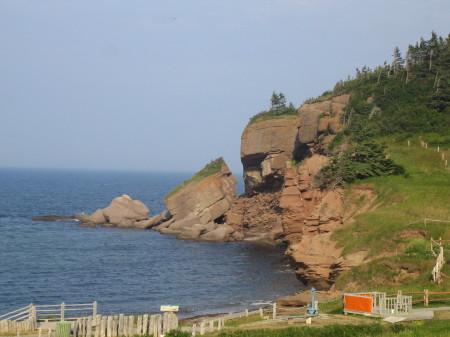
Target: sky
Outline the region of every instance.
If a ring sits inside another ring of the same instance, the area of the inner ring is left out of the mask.
[[[366,65],[372,68],[391,60],[394,47],[398,46],[404,55],[408,44],[413,44],[422,37],[428,39],[433,31],[445,38],[450,32],[450,0],[340,0],[169,0],[165,1],[69,0],[0,0],[0,167],[196,172],[213,159],[222,156],[236,175],[243,174],[240,159],[240,137],[250,117],[269,108],[272,92],[282,92],[297,108],[306,100],[332,88],[337,81],[354,75],[356,68]]]

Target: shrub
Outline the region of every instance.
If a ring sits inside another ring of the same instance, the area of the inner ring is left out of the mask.
[[[404,174],[405,170],[402,166],[395,164],[393,160],[387,157],[384,152],[385,146],[369,141],[365,141],[354,145],[336,155],[332,156],[330,164],[322,168],[315,178],[315,185],[322,188],[328,188],[332,189],[338,187],[344,187],[348,184],[353,182],[358,179],[363,179],[376,176],[386,176],[391,175]]]
[[[182,330],[180,329],[173,329],[175,330],[171,330],[165,334],[165,336],[170,337],[191,337],[191,333],[187,332],[180,331]]]
[[[408,244],[405,250],[405,254],[409,255],[426,256],[430,256],[433,254],[432,253],[430,249],[430,244],[426,240],[420,239],[412,239]]]

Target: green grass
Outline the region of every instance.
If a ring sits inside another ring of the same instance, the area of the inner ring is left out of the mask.
[[[165,197],[166,199],[173,195],[187,185],[191,183],[198,182],[204,179],[221,171],[222,166],[226,165],[224,158],[220,157],[214,160],[209,163],[201,170],[196,173],[189,179],[185,181],[181,184],[173,188]]]
[[[264,319],[258,314],[256,315],[252,315],[244,317],[225,321],[225,326],[230,327],[235,327],[240,325],[252,323],[256,322],[261,321]]]
[[[264,121],[268,120],[279,119],[296,119],[297,117],[297,115],[266,115],[262,116],[258,116],[258,117],[253,119],[249,122],[247,126],[248,126],[255,123]]]
[[[312,336],[317,337],[339,337],[343,336],[348,337],[378,336],[421,337],[431,337],[450,336],[450,323],[446,320],[434,320],[432,321],[418,321],[409,323],[390,325],[383,325],[379,323],[359,324],[337,324],[321,327],[292,327],[280,329],[239,330],[233,331],[224,331],[217,334],[220,337],[308,337]]]
[[[425,254],[416,254],[414,250],[424,250],[431,237],[436,238],[450,239],[450,224],[442,222],[410,223],[420,219],[450,220],[450,169],[444,166],[439,153],[434,149],[425,149],[420,146],[418,135],[410,136],[398,135],[382,139],[388,146],[388,153],[397,163],[404,166],[407,172],[404,176],[395,176],[371,178],[353,185],[354,189],[361,185],[371,185],[378,197],[369,210],[356,216],[354,221],[335,233],[334,238],[343,249],[343,255],[362,250],[367,251],[371,262],[356,267],[340,275],[336,282],[339,289],[356,288],[352,290],[375,290],[432,288],[436,285],[430,281],[431,271],[436,258]],[[423,241],[418,245],[417,238],[406,235],[410,229],[424,234]],[[433,134],[434,141],[441,144],[446,144],[446,137]],[[444,273],[450,274],[450,266],[445,266]],[[407,140],[411,141],[411,147],[407,147]],[[428,142],[427,135],[423,135],[423,139]]]
[[[341,245],[345,245],[344,254],[360,250],[369,250],[369,256],[375,256],[383,252],[396,252],[404,243],[399,233],[404,229],[418,229],[423,231],[427,237],[450,237],[450,225],[443,223],[430,223],[426,226],[422,223],[406,226],[411,222],[425,218],[443,220],[450,220],[450,170],[442,162],[438,153],[430,149],[423,149],[414,143],[409,149],[404,143],[398,143],[393,140],[388,140],[388,153],[395,161],[406,168],[407,174],[403,176],[378,177],[364,180],[363,184],[371,183],[378,196],[372,210],[361,214],[356,217],[356,221],[338,232],[335,236]],[[358,188],[358,182],[353,186]]]
[[[267,111],[263,111],[251,117],[247,126],[248,126],[255,123],[267,120],[278,119],[293,119],[297,118],[297,110],[293,107],[281,107],[283,108],[276,109],[272,109]]]

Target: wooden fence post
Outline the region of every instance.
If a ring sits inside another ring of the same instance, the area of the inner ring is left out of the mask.
[[[107,318],[106,316],[102,316],[100,327],[100,337],[106,337],[106,330]]]
[[[128,329],[127,336],[133,336],[134,334],[134,316],[129,316],[128,321]]]
[[[273,306],[273,319],[275,319],[277,315],[277,310],[276,303],[274,303]]]
[[[95,332],[94,336],[96,337],[100,337],[101,321],[101,315],[97,314],[96,316],[95,325]]]
[[[87,337],[91,337],[92,333],[92,323],[93,317],[91,316],[90,315],[87,319],[87,324],[86,333]]]
[[[142,333],[144,334],[147,334],[148,332],[148,314],[144,314],[143,317],[143,322],[142,331],[143,329]]]
[[[192,329],[192,336],[195,336],[196,334],[197,324],[193,324]]]
[[[61,303],[61,307],[60,320],[63,321],[64,321],[65,315],[65,303],[63,302]]]
[[[261,308],[259,308],[260,317],[263,318],[263,309]]]
[[[108,316],[107,323],[107,337],[112,337],[112,321],[113,317],[112,316]]]
[[[142,333],[142,316],[138,316],[137,319],[137,321],[136,334],[141,335]]]
[[[429,293],[428,289],[425,289],[424,292],[424,304],[427,308],[429,304]]]
[[[158,336],[162,334],[162,316],[159,314],[155,316],[155,331],[154,336]]]
[[[119,316],[118,327],[118,336],[122,337],[123,335],[124,337],[124,314],[120,314]]]
[[[93,304],[93,314],[94,318],[96,315],[97,317],[98,307],[97,301],[94,301]]]

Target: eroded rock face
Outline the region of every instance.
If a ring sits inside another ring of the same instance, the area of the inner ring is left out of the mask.
[[[248,240],[256,239],[273,241],[284,237],[281,222],[281,210],[278,205],[281,192],[275,193],[262,193],[254,195],[250,197],[241,197],[236,200],[232,207],[225,215],[225,222],[237,231],[245,234],[245,239]]]
[[[244,179],[246,187],[246,192],[275,190],[281,188],[282,178],[286,168],[286,163],[292,159],[298,130],[296,119],[273,119],[252,124],[247,127],[244,131],[241,138],[241,160],[244,170]]]
[[[221,171],[200,181],[188,184],[164,201],[168,210],[173,217],[167,226],[163,223],[155,228],[163,233],[176,234],[181,239],[189,239],[211,241],[226,241],[235,240],[237,236],[233,236],[235,230],[223,223],[223,215],[229,210],[235,199],[236,187],[237,180],[226,165],[223,165]]]
[[[334,134],[340,131],[343,127],[341,119],[345,112],[345,108],[348,103],[350,96],[346,94],[318,102],[305,104],[300,107],[298,111],[299,120],[298,121],[298,139],[300,144],[306,144],[315,142],[319,134],[328,130],[329,132]]]
[[[343,118],[349,99],[349,95],[342,95],[314,103],[303,104],[297,111],[298,117],[294,119],[273,119],[259,122],[249,125],[244,131],[241,138],[241,159],[243,166],[246,192],[249,196],[255,193],[279,191],[282,187],[284,176],[290,162],[294,159],[299,161],[311,155],[311,148],[317,144],[319,138],[327,134],[335,134],[343,128]]]
[[[189,184],[168,198],[164,200],[165,205],[176,221],[192,218],[198,218],[199,223],[205,224],[215,220],[222,216],[231,206],[235,197],[237,180],[232,174],[228,167],[224,165],[221,171],[200,181]]]

